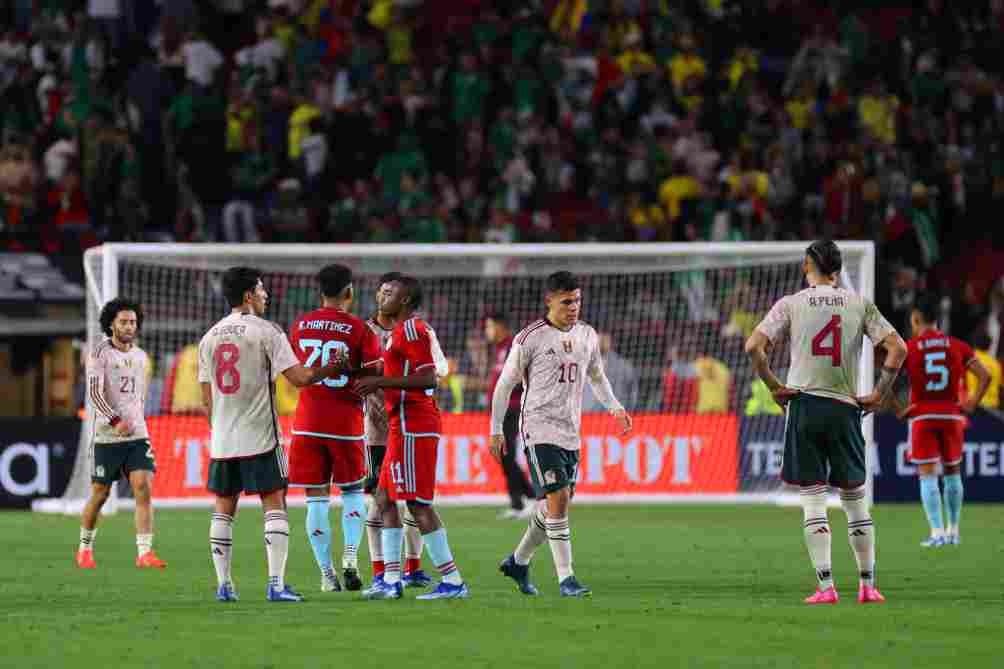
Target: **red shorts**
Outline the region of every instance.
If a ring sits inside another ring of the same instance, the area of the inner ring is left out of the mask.
[[[945,465],[954,465],[961,462],[963,453],[964,433],[966,425],[966,420],[961,418],[957,420],[947,419],[920,419],[909,421],[911,455],[910,460],[915,464],[928,464],[940,462]]]
[[[289,455],[289,484],[293,486],[323,486],[333,484],[341,486],[361,483],[366,479],[368,466],[363,440],[343,440],[301,435],[293,435]]]
[[[439,437],[435,436],[414,437],[406,436],[393,429],[389,432],[387,448],[380,474],[379,486],[387,491],[391,500],[414,501],[430,504],[434,501]]]

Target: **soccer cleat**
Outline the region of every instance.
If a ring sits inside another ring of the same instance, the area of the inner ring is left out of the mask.
[[[356,569],[347,568],[343,570],[343,577],[345,584],[345,589],[348,591],[360,591],[363,585]]]
[[[945,546],[947,542],[944,536],[931,536],[919,543],[921,546],[927,548],[935,548]]]
[[[162,569],[167,567],[167,563],[157,557],[153,551],[150,551],[141,556],[137,557],[135,564],[137,568],[155,568]]]
[[[956,534],[950,534],[945,537],[944,545],[951,546],[957,546],[961,544],[960,535]]]
[[[591,597],[592,591],[578,582],[573,574],[565,579],[559,584],[560,594],[563,597]]]
[[[266,593],[266,600],[270,602],[301,602],[305,600],[300,594],[296,592],[287,584],[281,592],[269,583]]]
[[[342,592],[342,587],[338,580],[337,576],[332,569],[327,573],[322,574],[321,581],[321,592]]]
[[[222,602],[235,602],[239,600],[239,598],[231,583],[224,583],[218,587],[216,595],[217,601]]]
[[[393,584],[389,584],[381,579],[379,583],[375,582],[372,587],[366,590],[363,594],[363,598],[367,600],[382,600],[401,599],[403,596],[403,584],[399,581]]]
[[[462,583],[458,585],[451,584],[443,581],[431,592],[415,597],[419,600],[458,599],[468,598],[470,594],[466,583]]]
[[[862,604],[873,603],[885,603],[885,598],[874,585],[861,584],[859,588],[858,602]]]
[[[402,581],[405,588],[424,588],[430,586],[433,581],[423,570],[420,569],[402,576]]]
[[[831,586],[825,590],[821,590],[817,589],[815,593],[804,600],[805,603],[810,605],[831,604],[837,604],[839,601],[839,597],[835,587]]]
[[[92,549],[79,549],[76,554],[76,563],[79,568],[84,569],[96,569],[96,564],[93,555]]]
[[[512,579],[516,582],[519,592],[526,595],[535,596],[539,594],[538,590],[533,584],[529,582],[529,565],[520,565],[515,562],[514,555],[510,555],[503,561],[499,564],[499,571],[504,575]]]
[[[384,583],[383,574],[375,576],[370,586],[361,592],[364,599],[367,599],[370,592],[383,587]]]

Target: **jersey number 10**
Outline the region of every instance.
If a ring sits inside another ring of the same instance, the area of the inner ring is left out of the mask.
[[[841,315],[833,315],[831,319],[813,338],[811,342],[811,354],[818,357],[829,357],[833,367],[840,367],[842,362],[842,348]],[[829,339],[829,344],[825,343]]]
[[[349,348],[343,341],[333,340],[326,342],[319,339],[304,339],[299,341],[299,346],[302,352],[309,354],[304,366],[309,367],[314,367],[320,358],[321,367],[330,364],[333,353],[340,350],[344,356],[348,356]],[[337,377],[324,379],[320,383],[331,388],[340,388],[346,386],[349,380],[347,375],[342,375]]]

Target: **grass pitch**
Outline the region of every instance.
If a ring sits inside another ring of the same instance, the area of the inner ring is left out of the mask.
[[[769,507],[579,507],[572,510],[573,545],[578,577],[595,590],[592,600],[559,599],[548,547],[543,545],[534,564],[534,579],[543,594],[533,599],[520,596],[495,567],[521,536],[524,523],[495,520],[495,509],[443,509],[456,559],[473,593],[468,601],[417,602],[412,589],[400,602],[363,602],[356,593],[323,594],[304,530],[304,509],[291,509],[291,550],[287,579],[309,598],[303,605],[264,603],[266,577],[260,509],[249,507],[238,513],[234,536],[234,576],[242,601],[226,606],[214,601],[215,579],[208,551],[209,511],[162,511],[157,514],[156,551],[171,564],[166,571],[137,570],[130,512],[103,519],[96,543],[97,572],[81,572],[73,564],[78,532],[77,519],[16,512],[0,514],[0,534],[8,539],[0,556],[0,623],[4,640],[1,667],[213,667],[409,667],[413,669],[581,667],[987,667],[1000,666],[1004,643],[1000,619],[1004,610],[1004,526],[1001,507],[969,505],[963,511],[963,546],[924,551],[917,545],[927,530],[918,505],[877,506],[878,582],[889,603],[865,607],[856,604],[856,575],[842,511],[832,510],[835,579],[843,598],[838,606],[808,608],[800,602],[815,586],[802,541],[800,510]],[[338,514],[333,508],[332,519],[338,537]]]

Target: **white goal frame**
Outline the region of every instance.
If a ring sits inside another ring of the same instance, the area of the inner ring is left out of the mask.
[[[751,259],[802,255],[810,242],[729,242],[723,243],[596,243],[538,244],[351,244],[344,245],[306,244],[190,244],[110,243],[85,251],[84,266],[88,303],[98,308],[119,295],[119,266],[125,260],[152,258],[162,259],[192,257],[220,259],[255,256],[279,256],[293,260],[300,258],[316,263],[319,258],[345,259],[402,257],[417,258],[525,258],[532,257],[567,258],[581,262],[588,259],[679,257],[698,257],[702,259],[746,257]],[[592,497],[581,501],[620,503],[628,502],[755,503],[773,502],[788,504],[798,496],[783,492],[770,494],[702,495],[659,495],[652,498]],[[858,275],[852,284],[849,274],[844,275],[844,283],[867,299],[874,300],[875,284],[875,245],[869,241],[841,241],[840,246],[846,260],[853,257]],[[872,347],[865,345],[860,362],[859,391],[864,395],[872,390],[874,365]],[[867,490],[871,499],[874,455],[874,425],[871,415],[864,418],[863,430],[867,446]],[[82,504],[71,504],[68,500],[41,500],[33,506],[38,510],[77,512]],[[468,504],[501,503],[505,496],[481,496],[441,501]],[[155,500],[158,506],[186,506],[186,500]],[[100,277],[95,272],[95,264],[101,264]],[[587,264],[582,273],[590,272]]]

